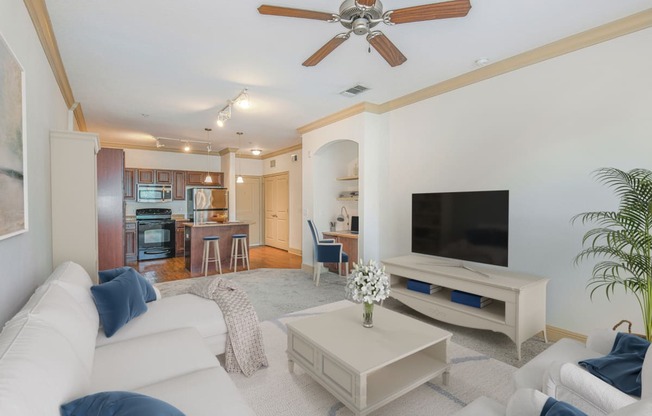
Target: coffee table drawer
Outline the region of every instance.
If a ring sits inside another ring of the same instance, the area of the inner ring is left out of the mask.
[[[315,347],[311,345],[304,340],[294,334],[289,334],[289,340],[288,347],[291,352],[300,357],[308,364],[311,366],[315,366]]]

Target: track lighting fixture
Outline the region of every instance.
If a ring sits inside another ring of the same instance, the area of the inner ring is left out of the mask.
[[[226,121],[230,119],[232,115],[232,109],[234,104],[243,109],[247,109],[251,106],[248,94],[248,89],[245,88],[240,92],[236,98],[232,100],[228,100],[226,105],[222,108],[218,114],[217,123],[218,127],[223,127]]]

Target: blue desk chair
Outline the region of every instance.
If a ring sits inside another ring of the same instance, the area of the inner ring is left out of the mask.
[[[319,234],[312,220],[308,220],[309,227],[312,235],[314,244],[313,257],[313,268],[314,270],[313,279],[318,287],[319,283],[319,280],[321,272],[321,267],[322,263],[338,263],[338,270],[341,275],[342,264],[345,264],[346,272],[346,276],[349,272],[348,261],[348,256],[342,249],[342,243],[337,243],[332,239],[319,239]]]

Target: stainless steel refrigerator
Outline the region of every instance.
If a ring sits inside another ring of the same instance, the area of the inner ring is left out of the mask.
[[[225,188],[187,188],[187,212],[188,218],[196,223],[205,223],[228,222],[228,190]]]

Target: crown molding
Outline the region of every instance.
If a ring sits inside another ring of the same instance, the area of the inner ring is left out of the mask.
[[[68,108],[71,108],[75,102],[74,96],[64,67],[45,2],[45,0],[23,0],[32,21],[46,56],[53,72],[54,76]],[[82,131],[87,131],[87,128],[81,104],[75,108],[74,113],[78,128]]]
[[[262,159],[266,159],[288,153],[293,151],[302,149],[302,144],[299,144],[292,146],[275,151],[261,156]]]
[[[240,149],[236,148],[228,148],[228,147],[219,151],[219,155],[223,156],[228,154],[231,153],[235,153]]]
[[[297,131],[301,134],[303,134],[348,118],[358,114],[367,112],[368,113],[381,114],[383,111],[380,105],[367,102],[362,102],[355,105],[323,118],[298,128]]]
[[[645,29],[652,27],[652,8],[579,33],[514,56],[408,94],[381,104],[361,103],[296,129],[301,135],[314,130],[364,112],[376,114],[381,114],[425,100],[470,85],[550,59]]]
[[[264,158],[260,155],[256,156],[252,154],[236,154],[236,158],[247,159],[261,160]]]

